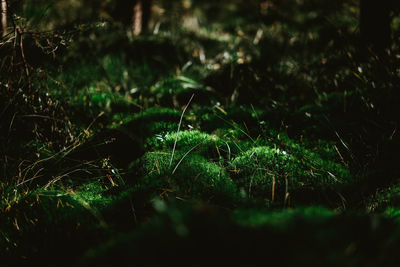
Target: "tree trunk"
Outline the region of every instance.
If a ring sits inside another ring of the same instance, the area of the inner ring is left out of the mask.
[[[382,51],[390,46],[391,39],[391,32],[390,9],[390,5],[389,0],[383,0],[379,1],[375,0],[360,0],[360,29],[362,41],[368,46],[372,49],[376,51]]]
[[[133,22],[132,26],[133,34],[135,35],[139,35],[144,32],[148,31],[148,24],[150,19],[151,13],[151,0],[137,0],[134,6],[133,11]]]
[[[1,25],[0,32],[1,36],[5,36],[7,33],[7,4],[6,0],[1,0]]]

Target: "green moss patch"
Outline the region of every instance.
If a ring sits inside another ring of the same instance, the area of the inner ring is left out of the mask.
[[[145,154],[140,161],[142,168],[143,178],[139,185],[151,188],[161,196],[170,194],[184,199],[191,198],[201,198],[205,200],[222,201],[232,200],[237,196],[236,187],[229,177],[224,167],[217,162],[213,162],[194,152],[187,154],[181,151],[176,151],[171,166],[170,163],[171,153],[158,151]]]
[[[322,159],[319,155],[303,149],[303,153],[293,153],[289,150],[265,146],[258,146],[244,152],[232,161],[232,165],[230,169],[233,174],[232,178],[239,187],[244,188],[247,194],[252,197],[257,197],[268,198],[272,200],[283,200],[287,201],[292,191],[304,190],[309,191],[320,190],[327,187],[345,184],[351,182],[351,176],[348,170],[339,164]]]
[[[224,143],[219,137],[215,135],[211,135],[197,130],[192,130],[190,131],[186,130],[178,133],[174,132],[167,135],[163,137],[161,136],[157,136],[154,138],[148,139],[147,143],[147,147],[151,149],[162,149],[166,151],[174,149],[173,148],[176,141],[176,149],[183,151],[188,151],[196,147],[196,152],[206,157],[211,158],[217,158],[220,152],[218,147],[222,147]]]

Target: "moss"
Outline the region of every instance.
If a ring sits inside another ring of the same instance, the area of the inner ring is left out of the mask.
[[[349,183],[352,178],[347,168],[335,162],[336,156],[331,144],[322,142],[321,147],[314,151],[310,150],[290,139],[285,135],[271,130],[267,139],[259,138],[255,140],[241,141],[229,136],[227,131],[218,132],[223,138],[195,130],[180,132],[176,141],[177,157],[181,157],[185,152],[191,152],[184,160],[182,165],[177,168],[184,168],[184,173],[193,176],[201,176],[203,171],[198,169],[199,165],[206,166],[219,162],[219,168],[228,169],[235,184],[240,190],[242,196],[247,195],[251,198],[272,201],[272,191],[275,201],[289,200],[284,194],[303,191],[308,192],[326,190]],[[156,157],[146,156],[141,164],[145,166],[150,163],[151,168],[146,171],[161,173],[165,170],[175,142],[176,132],[165,136],[148,139],[147,144],[148,149],[165,151],[163,152],[155,152]],[[208,158],[208,163],[204,162],[204,158]],[[153,183],[158,183],[157,179],[153,179]],[[168,172],[172,172],[173,164]],[[160,153],[165,153],[161,158]],[[321,151],[321,154],[315,153]]]
[[[375,213],[382,213],[386,216],[394,219],[398,222],[400,222],[400,185],[397,183],[385,188],[378,191],[372,196],[368,200],[366,205],[368,210]]]
[[[157,107],[153,107],[137,113],[132,114],[130,113],[118,113],[114,114],[113,119],[117,124],[127,124],[131,123],[132,124],[137,121],[149,122],[156,121],[164,121],[168,122],[177,118],[179,123],[180,112],[174,109]]]
[[[217,163],[208,160],[204,157],[194,152],[186,155],[181,151],[175,151],[174,159],[171,165],[169,165],[171,154],[160,151],[156,152],[149,152],[142,157],[140,164],[142,168],[143,178],[139,185],[152,189],[160,195],[166,195],[170,194],[185,198],[200,198],[206,200],[221,201],[234,200],[238,196],[235,184],[230,179],[225,169]]]
[[[188,151],[196,146],[195,152],[207,158],[214,160],[220,160],[227,162],[240,153],[249,149],[258,143],[262,143],[266,140],[261,139],[253,140],[249,140],[249,137],[245,136],[243,140],[238,137],[243,137],[243,133],[238,133],[238,131],[233,129],[222,129],[211,134],[197,130],[184,130],[179,132],[177,137],[176,130],[171,133],[160,134],[146,140],[146,148],[149,150],[163,149],[165,151],[172,151],[176,140],[176,149],[183,151]]]
[[[380,191],[376,194],[376,198],[378,202],[381,206],[396,206],[400,207],[400,187],[399,183],[394,185],[390,186]]]
[[[89,183],[81,186],[74,191],[52,190],[41,189],[30,193],[21,204],[31,206],[31,216],[41,216],[42,223],[50,226],[57,223],[62,224],[67,222],[81,224],[81,225],[94,222],[101,223],[99,215],[99,208],[104,207],[111,199],[105,199],[101,194],[104,190],[100,183]]]
[[[82,89],[86,86],[95,85],[96,81],[100,81],[102,77],[102,72],[100,66],[89,62],[83,62],[65,70],[58,75],[58,80],[60,81],[69,87],[78,90]]]
[[[205,90],[202,84],[192,78],[182,75],[178,75],[180,76],[171,77],[163,80],[155,84],[149,91],[159,100],[157,101],[161,103],[165,106],[181,105],[185,105],[190,98],[192,94],[195,94],[195,102],[198,104],[209,104],[212,97],[212,95]]]
[[[41,188],[21,196],[18,202],[12,203],[4,210],[8,213],[8,218],[4,230],[8,229],[9,232],[19,231],[27,233],[37,232],[40,229],[44,231],[57,231],[61,229],[74,232],[81,228],[86,230],[98,227],[105,227],[105,223],[101,217],[100,210],[109,205],[112,201],[112,197],[104,197],[102,194],[105,190],[99,181],[82,185],[73,191],[70,189],[66,190],[58,189],[47,189]]]
[[[140,108],[137,107],[137,100],[133,99],[126,95],[120,92],[114,91],[115,88],[111,88],[106,82],[101,80],[99,81],[93,82],[93,84],[87,86],[66,97],[64,94],[65,101],[68,101],[70,107],[78,113],[77,115],[81,115],[83,113],[92,120],[94,116],[96,116],[101,112],[106,112],[108,116],[108,114],[125,111],[126,112],[131,112],[136,111]]]
[[[129,131],[139,134],[146,137],[150,137],[152,135],[158,134],[163,131],[167,131],[172,128],[177,128],[181,116],[181,112],[177,110],[166,108],[158,108],[154,107],[132,115],[124,116],[118,115],[114,116],[114,120],[119,122],[111,127],[122,127]]]
[[[103,185],[99,182],[94,182],[90,183],[84,184],[77,188],[75,192],[71,195],[71,197],[83,205],[88,205],[97,209],[101,209],[111,204],[112,198],[110,197],[106,197],[105,198],[104,193],[106,190]]]
[[[257,109],[254,109],[248,106],[230,107],[224,107],[217,105],[212,108],[201,108],[195,111],[198,117],[199,122],[199,126],[203,131],[210,132],[221,129],[231,129],[237,131],[243,135],[242,131],[246,132],[247,134],[256,135],[260,134],[260,128],[259,128],[261,120],[260,120],[265,112]],[[247,133],[250,129],[251,133]]]
[[[357,28],[357,1],[270,1],[260,6],[260,1],[234,1],[178,1],[156,1],[154,33],[134,36],[108,14],[110,10],[73,1],[78,12],[60,12],[65,3],[46,10],[49,25],[36,25],[45,5],[26,4],[36,12],[18,12],[18,23],[24,33],[26,61],[35,71],[28,80],[19,76],[21,64],[8,65],[12,43],[5,43],[1,52],[3,70],[10,74],[1,77],[2,109],[0,132],[2,177],[0,183],[0,248],[4,245],[29,265],[48,264],[51,256],[64,255],[52,263],[73,265],[66,261],[93,246],[95,265],[116,265],[121,258],[139,266],[182,265],[234,265],[253,266],[257,262],[280,262],[282,266],[304,265],[369,266],[394,265],[390,257],[398,256],[398,224],[400,216],[400,188],[398,184],[387,187],[397,175],[398,121],[396,84],[399,84],[396,57],[372,57],[361,62],[351,32]],[[343,186],[349,210],[364,205],[364,196],[374,191],[381,187],[368,204],[373,215],[340,214],[319,205],[339,208],[330,195],[341,196]],[[54,116],[58,109],[46,111],[35,108],[53,98],[36,98],[36,88],[42,87],[61,98],[55,105],[66,111],[65,116]],[[30,30],[60,27],[58,32],[29,35],[23,28],[27,17]],[[55,123],[50,132],[41,130],[40,124],[65,119],[72,133]],[[354,184],[347,165],[352,166],[353,173],[379,177]],[[177,134],[182,110],[165,107],[183,107],[194,92],[194,97]],[[122,176],[127,180],[125,185],[107,187],[100,181],[108,176],[116,182]],[[29,114],[34,114],[35,131],[22,131],[25,122],[33,120]],[[46,189],[40,186],[54,180],[54,176],[61,178],[56,184],[66,186]],[[57,142],[57,131],[66,131],[66,142]],[[19,98],[26,102],[21,109],[13,109]],[[103,18],[90,22],[89,13],[98,18],[98,11]],[[80,10],[87,15],[75,22],[70,20],[79,17]],[[340,153],[334,142],[341,139],[342,145]],[[28,194],[14,191],[26,186]],[[86,128],[95,135],[79,133]],[[105,115],[92,121],[103,110]],[[27,183],[14,187],[22,179]],[[57,14],[65,15],[53,22]]]
[[[159,149],[168,150],[172,151],[176,139],[176,149],[183,151],[188,151],[194,147],[198,146],[195,152],[209,158],[213,158],[218,157],[220,152],[218,148],[223,146],[224,142],[219,138],[215,135],[208,134],[197,130],[185,130],[178,133],[178,138],[176,131],[163,137],[157,136],[147,140],[147,147],[150,149]]]
[[[0,256],[11,257],[16,265],[21,265],[25,262],[25,258],[29,258],[30,262],[43,261],[42,255],[47,254],[46,260],[62,260],[65,265],[75,260],[84,251],[89,247],[94,245],[109,234],[107,223],[103,219],[101,213],[101,209],[106,206],[107,200],[99,194],[103,190],[100,184],[93,183],[81,187],[78,191],[67,191],[56,189],[40,189],[33,191],[28,194],[17,203],[13,204],[7,211],[7,220],[0,222],[2,236],[0,238],[0,244],[4,245],[5,251],[0,252]]]
[[[300,219],[308,222],[309,223],[322,223],[328,220],[338,213],[323,207],[313,206],[310,207],[302,207],[294,209],[287,209],[275,211],[261,210],[248,209],[244,210],[238,209],[233,212],[233,216],[238,224],[248,227],[252,227],[256,228],[261,227],[272,227],[280,231],[286,231],[289,227],[293,227],[296,220]]]
[[[337,161],[340,157],[335,147],[335,143],[331,141],[327,141],[319,139],[307,139],[302,136],[293,138],[288,138],[288,133],[277,129],[270,125],[267,112],[245,106],[224,108],[225,114],[219,109],[209,110],[211,109],[204,109],[196,110],[196,117],[199,121],[198,126],[201,130],[211,133],[219,137],[223,143],[227,144],[231,147],[231,152],[235,154],[249,149],[255,146],[269,146],[278,147],[284,150],[289,150],[293,153],[300,154],[304,153],[304,149],[317,154],[323,159],[328,160]]]
[[[275,199],[284,199],[286,193],[303,189],[312,191],[331,186],[345,184],[351,181],[351,177],[349,171],[342,166],[336,163],[322,159],[319,155],[303,149],[301,154],[296,151],[292,152],[275,147],[263,146],[258,146],[244,152],[233,160],[231,170],[234,174],[233,179],[238,186],[245,189],[250,196],[255,197],[272,198],[272,191]]]
[[[397,223],[400,223],[400,208],[396,207],[387,207],[385,211],[383,213],[384,216],[391,219]]]

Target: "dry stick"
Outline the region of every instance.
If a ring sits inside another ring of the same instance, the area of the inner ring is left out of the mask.
[[[171,167],[173,159],[176,146],[179,133],[181,124],[182,124],[183,117],[185,112],[187,108],[190,104],[194,96],[194,94],[193,93],[190,99],[184,108],[180,118],[180,123],[179,121],[178,129],[177,131],[175,140],[173,148],[169,165],[169,167]]]

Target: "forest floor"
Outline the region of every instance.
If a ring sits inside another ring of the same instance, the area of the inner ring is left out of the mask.
[[[32,64],[35,76],[29,81],[36,91],[30,95],[21,94],[6,100],[2,118],[2,167],[4,179],[0,181],[0,257],[12,265],[34,264],[68,266],[90,266],[110,264],[153,266],[253,265],[276,262],[284,266],[395,266],[400,259],[400,192],[398,154],[400,139],[397,129],[399,121],[399,43],[396,39],[390,53],[378,56],[365,52],[357,42],[357,8],[349,1],[327,8],[325,1],[311,6],[294,1],[287,1],[274,9],[267,22],[260,20],[246,4],[235,4],[219,12],[207,6],[203,7],[203,23],[193,23],[193,17],[183,17],[178,29],[168,25],[148,35],[133,37],[109,23],[95,24],[72,36],[57,59],[41,58],[37,65]],[[35,56],[27,55],[27,62],[36,62]]]

